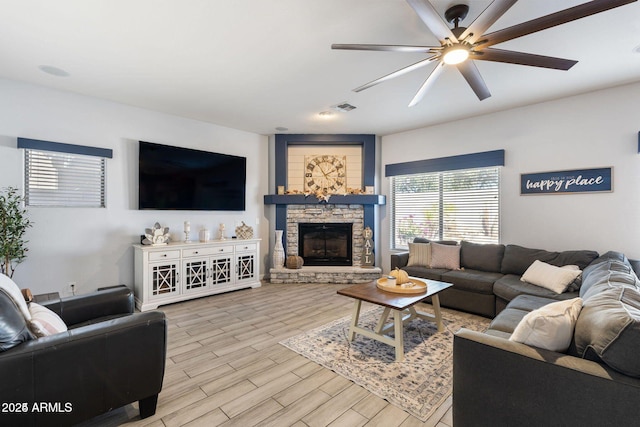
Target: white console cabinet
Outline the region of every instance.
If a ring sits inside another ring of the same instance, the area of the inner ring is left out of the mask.
[[[155,309],[161,305],[244,288],[261,286],[259,279],[259,239],[231,240],[216,240],[203,243],[172,243],[160,246],[134,245],[135,261],[135,296],[137,308],[141,311]]]

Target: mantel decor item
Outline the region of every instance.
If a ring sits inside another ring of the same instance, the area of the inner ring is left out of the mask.
[[[273,267],[279,269],[284,268],[285,258],[285,253],[282,241],[283,234],[283,230],[275,230],[275,246],[273,250]]]
[[[247,225],[246,225],[244,221],[242,221],[241,225],[237,227],[236,228],[235,232],[238,239],[252,239],[254,235],[253,230],[253,228]]]
[[[170,236],[169,233],[169,227],[161,227],[157,221],[152,228],[145,228],[145,238],[142,243],[146,245],[154,245],[152,246],[166,245],[169,241]]]
[[[361,267],[365,268],[369,268],[374,266],[374,257],[373,250],[374,246],[373,241],[373,231],[368,225],[363,231],[363,238],[364,240],[362,256]]]
[[[199,241],[203,243],[205,243],[209,241],[210,237],[210,233],[208,229],[206,228],[204,228],[200,230],[199,235]]]
[[[521,174],[521,195],[550,194],[564,194],[594,192],[613,192],[612,177],[612,168],[610,167],[592,169],[559,171],[539,173]]]
[[[226,240],[225,231],[225,224],[223,223],[222,222],[219,226],[219,237],[218,235],[219,240]]]

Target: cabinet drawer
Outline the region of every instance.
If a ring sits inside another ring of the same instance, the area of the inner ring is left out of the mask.
[[[256,251],[257,249],[257,244],[253,243],[249,243],[245,244],[239,244],[235,245],[235,250],[238,252],[252,251]]]
[[[206,256],[222,254],[229,253],[233,252],[233,246],[219,246],[217,247],[213,247],[195,248],[185,249],[182,251],[183,257],[187,257]]]
[[[149,255],[149,261],[159,261],[171,259],[179,259],[180,257],[180,250],[166,250],[168,251],[156,252],[149,252],[148,257]]]

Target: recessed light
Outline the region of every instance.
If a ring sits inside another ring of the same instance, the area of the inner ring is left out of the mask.
[[[333,115],[334,114],[330,111],[323,111],[318,114],[322,117],[327,118]]]
[[[70,74],[66,71],[62,69],[53,66],[47,65],[40,65],[38,68],[43,72],[54,76],[61,77],[68,77]]]
[[[284,132],[290,130],[286,127],[279,126],[274,129],[280,132]]]

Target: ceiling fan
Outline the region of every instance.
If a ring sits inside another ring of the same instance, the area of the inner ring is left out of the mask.
[[[638,0],[595,0],[490,33],[484,34],[517,0],[494,0],[467,28],[458,25],[466,16],[470,7],[464,4],[455,5],[447,9],[444,18],[455,27],[451,29],[428,0],[406,0],[426,26],[440,40],[440,46],[389,45],[371,44],[332,44],[332,49],[421,53],[429,54],[427,58],[358,87],[353,90],[358,92],[425,66],[433,62],[438,62],[410,103],[410,107],[420,102],[429,88],[437,78],[446,65],[453,65],[458,69],[480,100],[490,97],[490,92],[473,60],[493,61],[561,70],[569,70],[578,61],[514,51],[492,48],[493,45],[559,25],[637,1]]]

